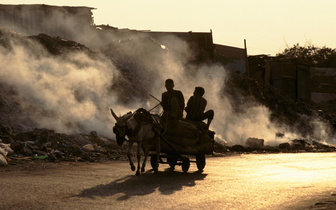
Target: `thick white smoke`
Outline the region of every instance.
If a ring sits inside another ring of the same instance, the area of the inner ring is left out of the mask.
[[[17,45],[13,46],[12,51],[8,52],[1,50],[0,59],[0,66],[1,70],[0,74],[1,82],[12,86],[18,93],[19,102],[23,108],[25,114],[28,114],[37,123],[38,127],[45,128],[54,129],[59,132],[63,132],[68,133],[95,130],[104,135],[109,135],[108,123],[110,119],[108,117],[108,107],[113,103],[117,104],[117,99],[107,90],[113,80],[117,79],[118,73],[112,63],[105,59],[97,61],[90,58],[85,53],[68,54],[67,58],[51,56],[46,52],[35,42],[33,46],[37,47],[39,50],[28,49],[23,46]]]
[[[97,131],[99,135],[114,138],[111,128],[115,121],[108,110],[111,106],[119,116],[142,107],[148,110],[159,104],[156,100],[148,95],[152,94],[161,100],[161,93],[165,91],[164,82],[168,77],[175,81],[175,89],[182,90],[186,103],[197,85],[205,88],[205,97],[208,102],[207,109],[215,110],[215,117],[209,129],[216,131],[216,140],[233,144],[244,144],[247,138],[252,137],[264,139],[266,145],[275,145],[290,139],[300,138],[300,136],[292,132],[284,125],[273,124],[270,120],[270,112],[265,106],[255,103],[254,98],[242,98],[241,104],[235,104],[224,94],[227,80],[229,75],[222,65],[205,65],[193,68],[184,65],[191,56],[187,43],[177,38],[170,37],[170,48],[155,48],[151,51],[146,50],[149,45],[160,46],[155,40],[142,44],[142,37],[132,37],[136,44],[127,45],[120,45],[123,49],[123,54],[127,54],[128,58],[137,58],[133,62],[141,67],[134,70],[133,87],[145,92],[146,97],[132,96],[131,103],[123,104],[117,89],[110,89],[119,82],[127,80],[117,65],[107,57],[101,56],[93,58],[83,52],[69,53],[62,56],[51,56],[39,43],[32,41],[12,44],[12,50],[8,51],[0,47],[0,81],[14,87],[18,94],[19,101],[25,113],[29,115],[40,128],[53,129],[57,132],[72,133]],[[320,131],[325,128],[319,121],[314,121],[317,128],[316,136],[326,139],[329,134]],[[235,106],[244,106],[243,112],[234,111]],[[113,41],[121,43],[111,37],[106,37],[106,44]],[[279,138],[275,135],[279,132],[284,133],[286,138]],[[152,111],[160,114],[162,109],[158,107]],[[124,93],[133,91],[125,89]],[[124,88],[122,83],[117,87]]]

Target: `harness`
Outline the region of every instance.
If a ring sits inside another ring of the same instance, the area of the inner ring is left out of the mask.
[[[134,130],[130,129],[127,129],[126,134],[129,136],[136,136],[139,132],[141,128],[141,126],[149,124],[153,125],[153,128],[158,128],[162,127],[159,121],[155,116],[156,115],[151,114],[146,110],[142,108],[138,108],[140,109],[136,110],[133,116],[137,123],[137,125]]]
[[[119,136],[119,140],[122,145],[122,142],[127,141],[125,138],[126,137],[120,137],[119,134],[118,134],[120,130],[125,129],[125,135],[129,136],[127,137],[132,137],[137,135],[139,132],[141,128],[141,126],[145,125],[150,124],[152,125],[152,129],[162,129],[162,127],[159,120],[155,115],[151,114],[146,110],[142,108],[137,109],[132,116],[135,120],[137,123],[136,127],[133,129],[127,127],[127,125],[123,126],[118,125],[116,124],[113,129],[114,133],[116,133],[117,139],[118,141],[118,136]]]

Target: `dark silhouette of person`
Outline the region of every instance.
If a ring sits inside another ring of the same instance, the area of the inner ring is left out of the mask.
[[[166,128],[169,127],[175,127],[180,119],[182,119],[183,115],[184,105],[185,107],[184,97],[181,91],[177,90],[174,90],[174,81],[171,79],[167,79],[165,82],[165,86],[167,90],[166,92],[162,93],[162,97],[161,104],[163,108],[164,111],[161,120],[162,125]]]
[[[214,117],[214,112],[213,110],[209,110],[205,112],[204,112],[207,105],[207,101],[203,96],[205,92],[204,88],[202,87],[195,87],[195,89],[193,95],[189,99],[187,103],[187,107],[185,109],[186,113],[187,111],[186,119],[193,121],[201,122],[206,119],[207,119],[207,127],[209,128],[210,125]]]

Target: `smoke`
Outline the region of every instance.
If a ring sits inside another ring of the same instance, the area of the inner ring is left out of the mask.
[[[171,36],[163,41],[151,39],[142,35],[138,36],[130,36],[122,40],[113,36],[106,36],[100,39],[100,43],[106,43],[101,50],[104,55],[92,56],[84,52],[69,52],[60,56],[51,55],[37,42],[32,40],[19,42],[11,41],[11,51],[0,46],[0,82],[8,84],[16,90],[23,112],[31,117],[37,127],[52,129],[58,132],[67,133],[87,133],[93,131],[97,131],[99,135],[113,138],[111,127],[115,122],[109,111],[110,106],[119,115],[125,114],[129,111],[133,111],[141,107],[149,110],[157,105],[158,101],[151,97],[150,94],[159,99],[165,90],[164,81],[168,78],[175,80],[175,89],[182,90],[186,102],[193,93],[195,86],[201,86],[205,88],[205,97],[208,102],[207,109],[215,110],[215,117],[209,129],[216,131],[216,141],[231,144],[245,144],[246,139],[250,137],[264,139],[266,145],[276,145],[291,139],[302,137],[286,125],[279,125],[271,122],[270,117],[271,113],[269,109],[255,101],[253,97],[243,97],[239,100],[232,100],[231,96],[226,95],[225,89],[230,75],[223,66],[217,64],[197,66],[190,66],[186,65],[193,56],[192,51],[186,42],[176,37]],[[324,124],[316,120],[311,123],[315,129],[313,136],[322,139],[330,139],[329,132]],[[160,115],[163,109],[159,106],[151,111]],[[284,138],[276,137],[279,132],[285,134]],[[240,111],[236,111],[236,107],[240,107]]]
[[[96,130],[104,135],[108,134],[108,121],[110,121],[106,115],[109,105],[114,103],[118,104],[117,100],[108,89],[112,81],[118,78],[118,73],[112,63],[105,59],[98,60],[94,60],[83,53],[68,54],[66,58],[62,57],[52,56],[46,52],[41,51],[42,47],[38,43],[34,42],[28,46],[35,46],[35,49],[27,49],[25,46],[19,45],[12,46],[12,50],[8,52],[1,50],[0,59],[0,66],[1,70],[0,74],[1,82],[9,85],[15,89],[18,95],[24,114],[28,115],[34,120],[38,127],[52,129],[61,132],[69,133]]]

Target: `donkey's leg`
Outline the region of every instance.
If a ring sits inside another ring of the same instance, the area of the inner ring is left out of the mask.
[[[127,155],[129,161],[130,167],[131,165],[131,170],[134,171],[135,169],[135,167],[132,161],[131,157],[131,153],[133,145],[133,141],[130,141],[129,144],[128,148]]]
[[[149,143],[145,142],[143,143],[143,147],[142,147],[144,151],[144,158],[143,163],[141,168],[141,172],[144,172],[145,170],[145,168],[149,152],[148,144]]]
[[[140,167],[141,153],[141,145],[142,145],[141,141],[137,143],[137,168],[136,175],[139,176],[140,174]]]
[[[160,151],[160,138],[158,137],[155,138],[156,144],[156,165],[154,169],[154,172],[158,172],[159,163]]]

